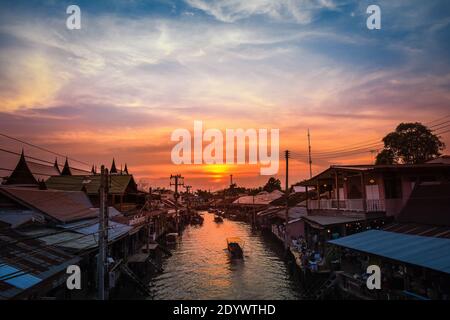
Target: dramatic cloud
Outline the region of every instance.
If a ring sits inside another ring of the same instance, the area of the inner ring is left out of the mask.
[[[449,3],[445,1],[379,1],[382,11],[382,30],[370,32],[365,26],[368,1],[286,0],[274,1],[256,0],[116,1],[112,4],[107,1],[81,1],[82,30],[66,30],[65,25],[65,7],[70,3],[33,1],[21,2],[5,1],[0,5],[0,123],[2,131],[95,163],[108,163],[113,156],[135,169],[138,176],[164,185],[162,177],[185,170],[197,182],[217,187],[226,184],[226,173],[210,175],[201,168],[177,167],[170,163],[170,132],[177,128],[191,129],[194,120],[202,120],[209,128],[280,128],[282,148],[294,149],[303,156],[306,149],[305,134],[307,128],[311,129],[315,150],[328,149],[366,140],[378,140],[400,121],[429,121],[447,115],[450,103],[450,62],[448,38],[450,33]],[[374,155],[367,153],[347,159],[316,159],[315,170],[334,162],[370,162]],[[261,183],[257,167],[231,168],[250,184]],[[302,179],[306,173],[302,157],[300,162],[294,162],[293,179]]]
[[[269,17],[278,21],[292,21],[303,24],[311,22],[314,16],[319,13],[322,9],[334,10],[336,6],[332,0],[250,0],[246,1],[232,0],[215,0],[211,1],[201,0],[186,0],[187,3],[193,7],[204,11],[219,20],[225,22],[232,22],[258,15],[264,15]]]

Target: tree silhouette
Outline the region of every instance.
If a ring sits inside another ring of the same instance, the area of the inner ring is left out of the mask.
[[[264,191],[271,192],[275,190],[280,190],[281,192],[281,183],[279,179],[275,179],[274,177],[270,177],[268,181],[263,188]]]
[[[417,123],[400,123],[395,130],[384,137],[382,141],[384,142],[384,149],[377,155],[376,164],[391,164],[395,163],[414,164],[423,163],[438,157],[445,146],[438,136],[432,133],[432,131],[420,123],[416,122]]]

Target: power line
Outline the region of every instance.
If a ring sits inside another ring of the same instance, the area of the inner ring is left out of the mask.
[[[367,140],[355,143],[348,145],[344,148],[333,149],[333,148],[329,149],[325,149],[321,151],[313,153],[315,154],[328,153],[332,153],[341,151],[345,151],[349,148],[347,147],[359,148],[363,146],[367,146],[381,143],[383,139],[378,139],[380,140]],[[441,121],[449,117],[450,117],[450,114],[447,115],[433,120],[429,122],[424,123],[426,124],[430,124],[432,123]],[[434,128],[441,125],[448,123],[450,120],[449,120],[442,122],[429,127],[430,128]],[[437,130],[442,128],[437,128],[433,130]]]
[[[428,122],[428,124],[429,124],[440,121],[449,117],[450,117],[450,114],[446,114],[448,115],[442,117]]]
[[[72,158],[70,158],[65,155],[58,153],[53,151],[25,141],[8,135],[0,132],[0,136],[22,143],[40,150],[46,152],[62,157],[67,157],[67,158],[72,161],[74,161],[89,166],[91,165],[83,161]]]
[[[366,148],[354,149],[348,149],[348,151],[339,152],[326,154],[322,154],[314,158],[319,159],[323,159],[340,158],[352,155],[360,154],[369,152],[373,151],[373,147],[378,147],[382,148],[384,146],[381,144],[377,144],[379,145],[367,146]],[[295,160],[304,161],[299,158],[305,158],[308,156],[304,154],[294,153],[298,158]],[[450,124],[432,131],[437,131],[450,127]],[[443,134],[449,132],[450,132],[450,130],[445,130],[447,131],[440,132],[436,132],[436,134]]]
[[[47,163],[53,165],[54,163],[49,161],[37,158],[30,156],[24,155],[25,158],[31,159]],[[16,155],[21,156],[21,153],[20,153],[13,151],[2,148],[0,148],[0,151],[7,153]]]
[[[374,148],[381,147],[384,145],[380,142],[376,143],[366,144],[364,145],[366,146],[362,147],[344,148],[340,149],[334,149],[334,151],[319,151],[314,153],[314,157],[317,158],[328,158],[331,156],[337,156],[345,154],[354,151],[362,151],[358,153],[361,153],[365,151],[370,151]],[[440,126],[444,124],[446,124],[444,126],[431,130],[433,132],[444,129],[450,126],[450,124],[445,123],[450,122],[450,120],[445,122],[444,122],[437,125],[435,126]],[[292,152],[292,153],[303,157],[308,155],[304,153]],[[437,134],[442,134],[439,132],[437,132]]]
[[[444,134],[450,132],[450,129],[442,132],[437,133],[439,134]]]
[[[33,174],[37,175],[48,176],[50,177],[52,175],[40,173],[34,172],[30,172]],[[0,170],[12,172],[14,171],[14,169],[10,169],[1,167]]]
[[[42,162],[47,163],[51,165],[51,167],[53,167],[55,163],[50,161],[46,160],[31,156],[25,155],[24,156],[24,157],[30,159]],[[0,152],[2,152],[16,155],[21,156],[22,154],[11,150],[3,149],[5,148],[0,148]],[[69,165],[69,168],[75,170],[84,171],[89,172],[86,170],[74,167],[70,167]],[[44,166],[45,166],[44,164],[36,162],[30,161],[28,162],[31,163],[39,165]]]

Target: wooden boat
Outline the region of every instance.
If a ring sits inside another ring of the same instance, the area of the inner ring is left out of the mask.
[[[221,216],[217,215],[214,217],[214,222],[218,223],[222,223],[223,222],[223,218]]]
[[[196,225],[203,224],[204,219],[201,215],[197,214],[197,215],[192,216],[191,220],[191,224]]]
[[[166,243],[169,244],[173,244],[177,243],[178,235],[178,233],[170,233],[166,234]]]
[[[231,258],[239,259],[243,259],[244,255],[243,256],[242,242],[240,238],[236,237],[231,237],[233,238],[227,238],[227,249],[231,256]]]

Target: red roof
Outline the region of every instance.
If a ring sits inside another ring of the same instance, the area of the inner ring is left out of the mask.
[[[39,211],[45,215],[64,223],[83,219],[96,217],[98,214],[98,210],[94,209],[89,199],[85,193],[76,191],[44,190],[39,190],[27,188],[0,187],[0,192],[12,199],[28,207]]]

